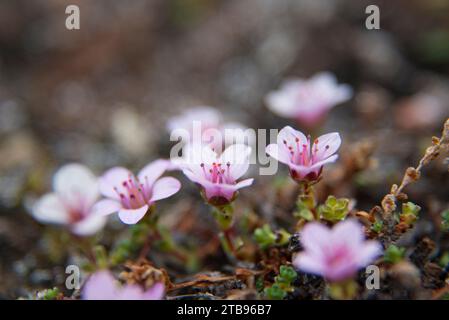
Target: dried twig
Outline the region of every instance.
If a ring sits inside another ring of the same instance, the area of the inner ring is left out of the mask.
[[[432,137],[432,145],[427,148],[425,154],[420,160],[416,168],[412,167],[407,168],[400,185],[393,184],[389,193],[383,199],[381,204],[382,206],[384,219],[388,219],[396,209],[396,201],[399,201],[407,199],[407,195],[403,193],[403,189],[410,184],[420,179],[422,168],[429,163],[437,158],[440,154],[440,152],[449,148],[449,119],[447,119],[444,126],[441,138]]]

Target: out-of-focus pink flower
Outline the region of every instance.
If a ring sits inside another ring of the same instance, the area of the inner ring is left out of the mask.
[[[214,205],[223,205],[233,201],[238,190],[251,185],[254,179],[247,179],[237,182],[237,180],[245,174],[249,167],[249,157],[251,152],[251,148],[242,144],[231,145],[220,155],[213,151],[210,146],[206,146],[195,143],[186,148],[186,155],[184,158],[184,162],[181,166],[184,173],[190,180],[198,184],[202,187],[204,196],[208,202]]]
[[[140,171],[136,178],[128,169],[121,167],[115,167],[107,171],[99,180],[100,193],[107,198],[102,200],[95,204],[94,208],[97,213],[104,215],[111,214],[118,211],[119,217],[121,221],[127,224],[134,224],[141,220],[155,202],[159,200],[167,198],[178,192],[181,186],[180,182],[176,179],[172,177],[166,177],[160,178],[162,175],[171,165],[169,161],[160,159],[149,164]]]
[[[32,214],[39,222],[67,225],[71,232],[80,236],[88,236],[93,234],[102,229],[106,221],[105,217],[94,214],[93,206],[99,195],[97,179],[89,169],[80,164],[67,164],[59,169],[55,174],[53,178],[53,188],[54,192],[42,196],[35,204],[32,209]]]
[[[304,79],[292,79],[284,82],[279,90],[269,93],[266,98],[266,103],[269,109],[278,115],[287,118],[292,118],[304,125],[311,127],[320,122],[330,109],[338,104],[349,100],[352,96],[352,90],[350,86],[345,84],[338,84],[334,75],[328,72],[323,72],[317,74],[308,80]]]
[[[307,224],[300,234],[301,242],[305,250],[297,255],[293,261],[293,265],[298,269],[305,272],[320,275],[330,281],[340,281],[345,280],[351,277],[361,268],[366,266],[382,253],[382,248],[379,242],[371,240],[365,242],[363,227],[357,222],[351,219],[339,223],[331,229],[317,222],[312,222]]]
[[[267,154],[288,166],[293,179],[299,182],[304,181],[314,181],[319,180],[324,164],[335,162],[338,157],[335,153],[341,145],[341,139],[339,133],[329,133],[321,136],[312,143],[310,137],[306,137],[302,132],[295,130],[288,125],[279,132],[276,144],[271,144],[266,147]]]
[[[145,291],[138,285],[130,285],[118,286],[112,274],[108,271],[99,271],[91,275],[84,286],[82,293],[82,298],[85,300],[159,300],[163,299],[165,289],[163,283],[157,283],[152,287]]]
[[[169,133],[176,133],[176,136],[181,136],[184,142],[188,144],[195,142],[205,144],[209,144],[216,152],[221,152],[224,146],[228,144],[239,143],[253,144],[253,137],[245,134],[246,127],[237,122],[223,122],[221,113],[213,108],[206,106],[199,106],[185,111],[181,115],[173,117],[169,119],[166,126]]]

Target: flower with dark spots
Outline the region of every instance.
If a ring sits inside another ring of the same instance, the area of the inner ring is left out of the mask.
[[[306,137],[303,133],[287,126],[280,131],[277,138],[277,143],[268,145],[266,149],[267,154],[281,162],[288,165],[291,176],[295,181],[302,182],[302,181],[315,182],[320,178],[324,165],[336,161],[339,156],[335,154],[341,145],[341,139],[339,134],[335,132],[323,135],[316,139],[312,142],[310,136]]]
[[[159,200],[167,198],[178,192],[181,186],[180,182],[176,179],[172,177],[166,177],[160,178],[171,165],[169,161],[160,159],[149,164],[140,171],[136,178],[128,169],[121,167],[116,167],[109,170],[100,178],[100,193],[107,198],[100,201],[94,206],[96,212],[106,215],[118,212],[120,220],[127,224],[134,224],[141,220],[155,202]]]

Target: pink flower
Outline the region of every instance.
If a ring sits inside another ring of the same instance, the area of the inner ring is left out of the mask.
[[[118,286],[112,274],[108,271],[98,271],[90,276],[90,277],[84,286],[82,293],[82,298],[85,300],[159,300],[163,299],[165,289],[163,283],[157,283],[144,292],[141,287],[137,285],[130,285]]]
[[[107,198],[100,201],[95,205],[96,212],[105,215],[111,214],[118,211],[119,217],[121,221],[127,224],[134,224],[141,220],[155,202],[159,200],[167,198],[178,192],[181,186],[179,181],[172,177],[159,178],[169,167],[171,163],[167,160],[156,160],[143,168],[136,177],[128,170],[122,167],[116,167],[109,170],[101,177],[99,185],[101,194]]]
[[[222,122],[223,115],[218,111],[211,107],[204,106],[200,106],[187,110],[181,114],[168,120],[167,125],[167,129],[169,133],[178,132],[181,136],[184,143],[192,143],[196,141],[204,144],[208,144],[217,151],[221,151],[224,144],[241,143],[245,143],[245,139],[248,144],[254,143],[252,136],[246,136],[245,132],[246,128],[241,124],[236,122]]]
[[[300,235],[302,244],[305,250],[297,255],[293,260],[293,264],[296,268],[305,272],[320,275],[330,281],[338,281],[345,280],[351,277],[361,268],[366,266],[382,253],[382,248],[379,242],[371,240],[365,242],[363,228],[358,222],[350,219],[337,224],[332,230],[321,224],[316,222],[307,223]]]
[[[103,216],[96,215],[94,211],[93,206],[99,195],[97,179],[89,169],[82,165],[78,164],[69,164],[60,168],[55,174],[53,178],[53,188],[54,192],[42,196],[35,204],[32,209],[32,215],[40,222],[66,225],[75,234],[82,236],[86,236],[91,235],[102,229],[105,224],[106,220]]]
[[[310,126],[316,125],[327,113],[331,108],[338,104],[349,100],[352,96],[352,90],[349,85],[344,84],[338,85],[335,76],[328,72],[323,72],[317,74],[308,80],[302,79],[294,79],[287,81],[282,85],[280,90],[269,93],[266,98],[266,103],[270,110],[280,116],[288,118],[293,118],[305,125]]]
[[[185,163],[181,165],[184,173],[190,180],[198,184],[202,187],[204,196],[208,202],[214,205],[223,205],[233,201],[239,189],[249,186],[253,183],[253,179],[247,179],[237,182],[238,179],[246,173],[249,167],[249,156],[251,152],[251,148],[242,144],[237,144],[229,146],[220,156],[208,146],[204,146],[194,143],[186,148],[186,155],[184,158]]]
[[[297,181],[317,181],[320,177],[324,164],[335,162],[338,157],[335,153],[341,145],[341,139],[338,133],[329,133],[321,136],[311,143],[310,136],[306,138],[304,134],[299,131],[295,130],[288,125],[279,132],[276,144],[271,144],[266,147],[267,154],[281,162],[288,165],[292,178]]]

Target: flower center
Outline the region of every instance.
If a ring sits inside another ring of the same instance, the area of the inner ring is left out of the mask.
[[[327,251],[326,258],[326,264],[331,268],[335,268],[339,266],[343,263],[351,263],[350,260],[351,262],[349,251],[347,247],[343,245],[336,248],[334,248],[328,252]]]
[[[230,169],[231,165],[228,161],[225,166],[220,163],[215,162],[211,165],[207,165],[201,162],[200,167],[202,168],[204,177],[207,180],[213,183],[220,184],[230,184],[235,183],[230,173]]]
[[[322,152],[323,150],[318,148],[318,139],[315,139],[314,143],[311,145],[311,138],[309,135],[305,144],[301,144],[300,138],[295,138],[295,143],[288,143],[292,141],[283,140],[283,143],[288,150],[290,157],[290,161],[296,165],[307,166],[311,166],[321,160]],[[329,149],[329,145],[326,145],[324,149],[326,150]]]
[[[148,204],[151,197],[151,189],[148,184],[147,177],[145,177],[145,183],[141,183],[135,176],[130,175],[127,180],[123,181],[121,184],[121,188],[114,187],[114,189],[120,197],[120,200],[124,208],[129,209],[136,209]]]

